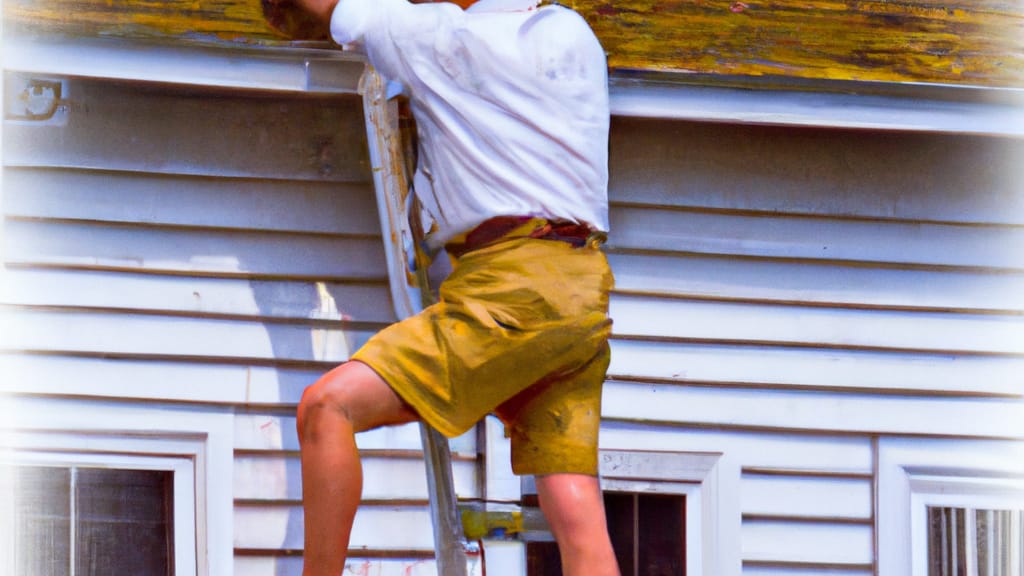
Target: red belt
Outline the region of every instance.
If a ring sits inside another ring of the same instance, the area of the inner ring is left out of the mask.
[[[525,237],[566,242],[576,247],[583,247],[593,240],[599,244],[603,239],[603,234],[592,230],[589,226],[572,221],[557,219],[546,219],[529,216],[498,216],[485,221],[464,235],[464,238],[454,240],[446,245],[447,252],[454,257],[458,257],[468,252],[494,244],[504,239]],[[516,230],[523,228],[529,221],[537,221],[533,228],[527,228],[515,235]]]

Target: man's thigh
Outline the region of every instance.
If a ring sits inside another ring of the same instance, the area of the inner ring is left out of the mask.
[[[302,404],[306,406],[321,406],[326,409],[336,410],[346,416],[352,423],[353,429],[358,432],[382,426],[401,424],[417,420],[418,416],[392,389],[382,377],[365,364],[357,361],[351,361],[338,366],[322,376],[318,381],[304,391]],[[299,410],[301,419],[304,411]],[[297,425],[302,426],[301,420]]]
[[[538,383],[498,407],[496,412],[505,424],[511,442],[513,471],[518,474],[544,475],[562,473],[593,475],[597,473],[598,436],[600,427],[602,386],[610,359],[610,346],[605,342],[595,356],[578,369],[568,374],[559,374]]]

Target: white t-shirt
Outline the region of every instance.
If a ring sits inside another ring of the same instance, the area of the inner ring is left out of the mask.
[[[535,8],[536,0],[482,0],[465,11],[450,3],[412,4],[404,0],[340,0],[333,14],[330,33],[339,44],[362,43],[372,64],[386,79],[400,83],[409,97],[419,136],[419,159],[414,181],[416,193],[439,227],[429,242],[436,246],[496,215],[528,215],[575,220],[606,232],[608,228],[607,175],[609,114],[605,52],[583,18],[570,9],[555,5]]]

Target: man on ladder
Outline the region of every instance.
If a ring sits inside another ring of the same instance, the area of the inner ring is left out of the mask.
[[[618,575],[596,474],[601,388],[609,360],[608,294],[614,280],[600,246],[607,228],[607,174],[608,102],[604,51],[581,16],[558,5],[537,6],[535,0],[483,0],[465,9],[452,3],[411,4],[404,0],[298,0],[307,11],[330,25],[331,35],[339,44],[361,43],[375,68],[408,95],[419,133],[414,192],[436,224],[426,243],[431,250],[447,249],[454,270],[440,286],[438,302],[376,334],[344,364],[327,373],[305,391],[298,410],[305,518],[304,576],[338,576],[342,571],[362,481],[355,432],[420,420],[450,437],[463,433],[490,412],[501,418],[511,439],[513,471],[535,475],[540,504],[559,546],[564,573],[570,576]]]

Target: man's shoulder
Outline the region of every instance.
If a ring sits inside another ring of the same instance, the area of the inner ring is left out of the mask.
[[[525,40],[524,45],[531,46],[530,50],[542,57],[560,54],[573,54],[587,62],[604,64],[605,53],[599,41],[587,22],[581,15],[569,8],[558,5],[549,5],[538,9],[528,24],[528,28],[521,31]]]
[[[540,7],[530,20],[527,29],[522,31],[527,40],[532,40],[542,38],[547,42],[557,42],[564,45],[583,45],[599,47],[598,40],[585,19],[578,13],[572,9],[556,4]]]

